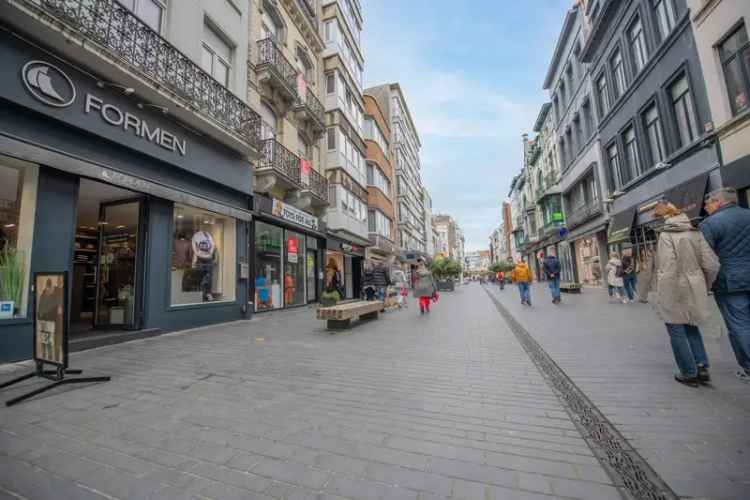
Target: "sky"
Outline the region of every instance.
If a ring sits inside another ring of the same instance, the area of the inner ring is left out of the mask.
[[[457,219],[466,236],[466,251],[488,249],[490,233],[501,223],[501,202],[507,197],[512,177],[520,171],[523,164],[522,133],[533,135],[532,127],[541,107],[548,97],[542,86],[565,13],[573,1],[564,0],[362,0],[364,21],[362,42],[365,60],[365,87],[390,82],[400,82],[421,141],[422,179],[433,200],[433,213],[447,213]]]

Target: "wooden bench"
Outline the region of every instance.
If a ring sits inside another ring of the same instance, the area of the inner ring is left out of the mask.
[[[581,293],[582,286],[580,283],[568,282],[561,282],[560,287],[561,291],[564,291],[568,293]]]
[[[355,318],[362,320],[378,319],[378,313],[384,310],[385,306],[383,302],[379,301],[357,301],[325,307],[321,307],[317,309],[317,319],[327,321],[327,329],[332,330],[343,330],[351,327],[351,320]]]

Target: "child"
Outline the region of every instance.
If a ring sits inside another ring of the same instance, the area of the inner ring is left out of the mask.
[[[399,308],[408,308],[408,303],[407,299],[408,295],[408,289],[405,283],[401,283],[400,285],[401,287],[399,292],[398,301]]]

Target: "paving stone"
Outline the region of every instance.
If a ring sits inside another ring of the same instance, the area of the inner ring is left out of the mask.
[[[287,482],[314,489],[321,489],[330,477],[328,472],[317,470],[305,465],[268,459],[262,459],[252,470],[253,473],[273,479]]]

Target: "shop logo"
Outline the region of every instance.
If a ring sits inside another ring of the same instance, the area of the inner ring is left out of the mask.
[[[63,108],[69,106],[75,101],[76,95],[76,90],[70,78],[59,68],[51,64],[41,61],[30,61],[22,67],[22,78],[25,85],[29,92],[38,100],[50,106]]]

